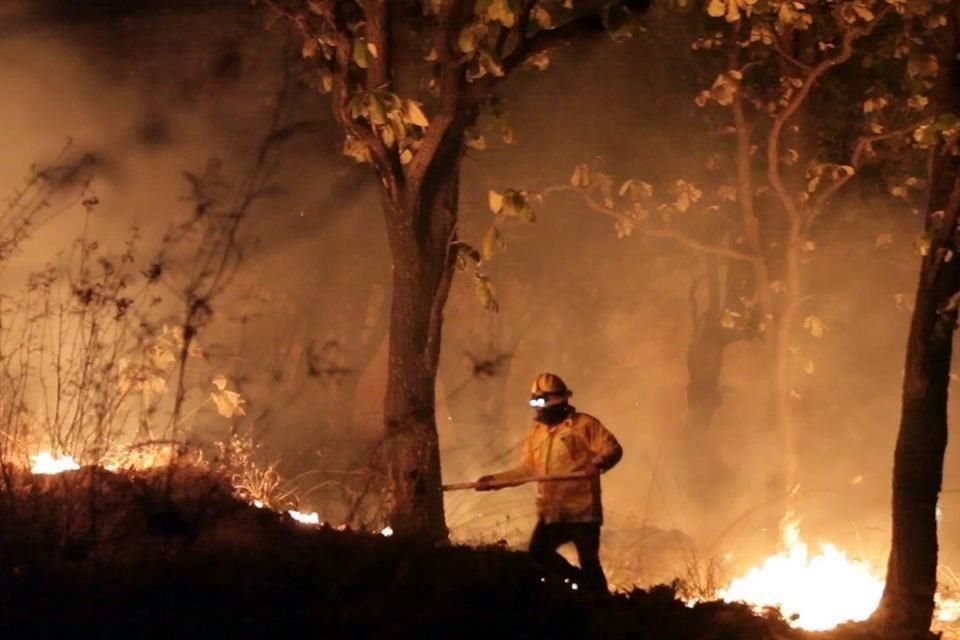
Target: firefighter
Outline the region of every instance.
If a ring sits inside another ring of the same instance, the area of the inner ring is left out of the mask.
[[[614,436],[593,416],[579,412],[569,402],[572,392],[560,377],[551,373],[542,373],[534,380],[529,401],[535,412],[535,419],[522,448],[520,465],[512,469],[479,478],[477,489],[481,491],[502,488],[514,480],[521,481],[532,476],[558,475],[582,472],[588,476],[584,479],[544,481],[538,483],[537,513],[538,519],[529,544],[529,552],[548,574],[571,579],[580,588],[593,593],[607,593],[607,584],[599,559],[600,532],[603,519],[600,488],[600,474],[612,468],[622,458],[622,448]],[[579,572],[555,550],[567,542],[574,543],[581,568]]]

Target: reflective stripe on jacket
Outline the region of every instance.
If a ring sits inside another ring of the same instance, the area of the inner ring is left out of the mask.
[[[520,466],[492,476],[498,481],[519,480],[530,476],[566,474],[583,470],[592,461],[602,472],[612,468],[622,457],[622,448],[614,436],[594,416],[574,411],[563,422],[551,427],[538,422],[534,423],[523,445]],[[602,522],[603,518],[599,475],[589,479],[539,482],[537,508],[540,519],[545,522]]]

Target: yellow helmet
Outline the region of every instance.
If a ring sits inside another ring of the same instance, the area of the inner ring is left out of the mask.
[[[535,408],[541,408],[564,403],[572,396],[572,392],[560,377],[552,373],[542,373],[537,376],[532,385],[530,400],[530,405]]]

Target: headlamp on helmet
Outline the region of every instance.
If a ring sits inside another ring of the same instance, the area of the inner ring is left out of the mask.
[[[538,395],[531,398],[529,402],[530,406],[536,408],[542,408],[547,406],[548,399],[546,395]]]
[[[530,406],[536,409],[543,409],[554,405],[565,404],[572,394],[572,393],[560,377],[551,373],[541,373],[534,381],[531,389],[531,393],[529,402]]]

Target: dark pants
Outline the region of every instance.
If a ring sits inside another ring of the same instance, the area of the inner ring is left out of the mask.
[[[577,522],[546,523],[538,521],[529,544],[529,553],[544,569],[548,575],[568,578],[577,584],[579,589],[593,593],[608,593],[607,583],[599,559],[600,531],[601,523]],[[556,552],[558,547],[568,542],[573,543],[577,551],[580,567],[579,571]]]

